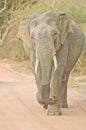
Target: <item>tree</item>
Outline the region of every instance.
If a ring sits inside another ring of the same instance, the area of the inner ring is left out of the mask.
[[[20,3],[27,1],[25,0],[0,0],[1,1],[0,4],[0,46],[4,45],[5,43],[5,39],[6,39],[11,28],[12,20],[13,22],[12,13],[13,11],[17,10],[20,5]]]
[[[8,1],[4,0],[4,2],[2,1],[1,5],[2,3],[3,7],[0,11],[0,15],[1,14],[6,10],[7,6],[7,2]]]

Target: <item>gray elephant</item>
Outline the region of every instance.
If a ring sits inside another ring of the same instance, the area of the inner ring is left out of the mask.
[[[67,100],[67,86],[70,73],[79,57],[82,51],[84,44],[84,36],[82,31],[79,26],[64,13],[62,13],[58,15],[56,14],[52,11],[48,11],[42,14],[38,13],[36,13],[32,14],[28,19],[23,20],[20,24],[18,33],[18,37],[22,39],[23,41],[24,48],[29,57],[32,64],[32,69],[35,76],[36,81],[38,89],[37,95],[37,99],[40,104],[47,109],[47,114],[57,115],[61,115],[61,107],[67,108],[68,107]]]

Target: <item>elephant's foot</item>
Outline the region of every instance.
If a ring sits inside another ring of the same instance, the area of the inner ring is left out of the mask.
[[[68,106],[67,101],[61,101],[60,106],[62,108],[68,108]]]
[[[49,104],[45,104],[44,103],[43,108],[47,109],[48,107],[48,105],[52,105],[56,103],[57,101],[57,100],[56,96],[51,96],[53,97],[49,98]]]
[[[56,103],[57,101],[57,97],[55,96],[53,96],[49,98],[49,105],[52,105]]]
[[[61,109],[57,107],[57,104],[52,104],[54,105],[48,105],[48,107],[46,113],[48,115],[62,115],[62,113]]]

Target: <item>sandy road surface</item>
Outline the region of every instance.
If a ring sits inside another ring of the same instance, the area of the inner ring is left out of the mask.
[[[45,110],[37,103],[35,96],[36,92],[36,88],[35,81],[33,75],[28,75],[20,74],[16,72],[13,71],[7,63],[1,62],[0,63],[0,130],[86,130],[86,96],[83,94],[78,92],[73,89],[69,89],[68,92],[68,96],[69,108],[67,109],[63,109],[63,115],[61,116],[48,116],[45,114]]]

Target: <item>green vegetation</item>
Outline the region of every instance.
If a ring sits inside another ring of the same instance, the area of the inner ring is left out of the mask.
[[[73,19],[79,24],[83,31],[86,38],[86,0],[57,0],[47,0],[49,1],[43,0],[0,0],[0,44],[3,44],[3,47],[0,47],[0,58],[8,58],[12,60],[22,61],[26,59],[27,59],[27,57],[24,52],[22,45],[22,42],[19,42],[16,37],[17,33],[18,27],[19,22],[24,18],[28,17],[31,13],[36,12],[43,12],[47,10],[49,10],[53,8],[54,11],[58,13],[63,12],[67,13],[69,16],[69,17]],[[81,57],[79,61],[74,69],[76,71],[80,72],[82,68],[86,73],[86,46],[85,44],[84,50]],[[7,29],[7,33],[5,36],[6,31]],[[9,30],[9,26],[11,26],[10,28]],[[78,65],[78,70],[77,68]]]

